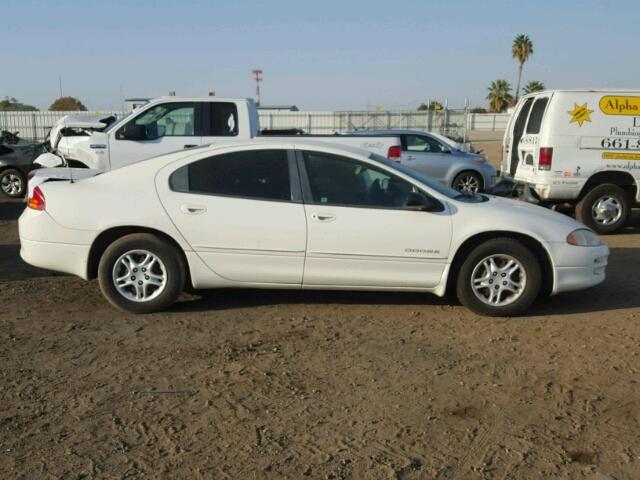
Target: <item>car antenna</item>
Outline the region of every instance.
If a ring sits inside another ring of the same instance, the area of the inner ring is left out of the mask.
[[[69,179],[71,184],[75,183],[74,182],[72,169],[69,164],[69,163],[64,156],[65,155],[60,154],[60,156],[63,160],[69,170]]]

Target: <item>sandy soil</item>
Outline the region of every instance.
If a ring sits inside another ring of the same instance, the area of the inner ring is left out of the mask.
[[[640,478],[640,218],[634,218],[635,228],[605,239],[613,250],[606,283],[597,289],[550,298],[524,318],[503,319],[478,317],[461,307],[430,296],[409,294],[243,291],[208,292],[204,297],[188,296],[166,313],[138,317],[114,311],[101,296],[96,283],[31,269],[19,261],[16,221],[21,204],[0,202],[0,479],[160,478],[483,479],[584,478],[597,480]]]

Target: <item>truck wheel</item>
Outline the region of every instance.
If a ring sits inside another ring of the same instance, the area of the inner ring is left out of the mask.
[[[483,191],[483,181],[481,175],[475,172],[471,171],[467,171],[461,173],[456,176],[451,186],[456,190],[463,192],[470,193],[475,193]]]
[[[180,254],[174,246],[150,234],[130,234],[115,241],[106,249],[100,260],[98,268],[98,277],[101,291],[110,303],[121,310],[133,313],[150,313],[166,309],[175,301],[183,290],[185,282],[185,267]]]
[[[491,316],[513,316],[523,313],[534,301],[540,292],[542,277],[540,265],[534,253],[519,241],[509,238],[497,238],[482,243],[472,250],[462,265],[458,274],[456,292],[460,302],[475,313]]]
[[[14,198],[18,198],[24,196],[25,190],[25,180],[23,174],[18,170],[10,168],[0,172],[0,188],[5,195]]]
[[[588,192],[576,206],[576,216],[578,220],[599,234],[606,234],[614,232],[623,226],[629,217],[631,209],[631,203],[629,194],[622,188],[614,184],[603,184],[597,186]]]

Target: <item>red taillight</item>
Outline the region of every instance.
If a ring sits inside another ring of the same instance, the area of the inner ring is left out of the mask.
[[[543,147],[539,149],[538,170],[551,170],[553,153],[553,148],[549,147]]]
[[[28,200],[27,207],[36,210],[45,210],[46,206],[45,198],[43,193],[39,187],[34,188],[32,196]]]
[[[399,146],[390,146],[388,150],[387,158],[397,161],[399,161],[402,152],[401,151],[401,147]]]

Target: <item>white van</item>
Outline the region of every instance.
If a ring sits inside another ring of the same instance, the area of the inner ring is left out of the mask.
[[[577,219],[599,233],[610,233],[622,227],[628,219],[631,209],[640,202],[639,182],[640,178],[640,90],[611,90],[578,89],[574,90],[550,90],[523,96],[516,106],[504,136],[501,175],[527,186],[541,203],[549,205],[567,203],[575,205]]]

